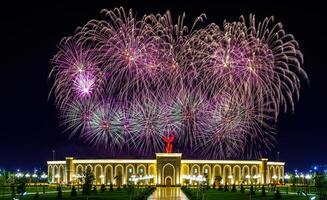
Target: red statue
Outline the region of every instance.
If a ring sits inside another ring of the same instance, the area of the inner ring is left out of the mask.
[[[164,141],[166,144],[166,149],[165,147],[166,153],[172,153],[173,147],[172,143],[174,139],[174,135],[172,131],[168,133],[168,137],[164,137]]]

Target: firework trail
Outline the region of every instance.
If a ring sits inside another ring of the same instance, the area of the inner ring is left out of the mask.
[[[294,104],[299,98],[301,79],[308,80],[306,73],[302,68],[303,58],[299,45],[292,35],[285,32],[281,23],[275,23],[273,17],[266,18],[262,21],[256,21],[254,15],[250,15],[248,21],[242,16],[235,22],[224,21],[221,27],[214,23],[198,28],[207,15],[201,14],[189,27],[185,22],[185,13],[174,20],[169,11],[163,14],[150,14],[138,19],[131,9],[116,8],[112,10],[102,10],[103,19],[92,20],[77,29],[75,35],[63,39],[59,45],[59,50],[52,60],[54,66],[49,77],[54,80],[51,92],[60,111],[63,126],[73,135],[77,134],[84,140],[96,146],[113,151],[119,151],[126,147],[142,154],[164,151],[163,139],[169,131],[174,131],[176,137],[175,146],[186,151],[196,152],[205,157],[216,158],[257,157],[273,148],[276,122],[281,111],[294,110]]]

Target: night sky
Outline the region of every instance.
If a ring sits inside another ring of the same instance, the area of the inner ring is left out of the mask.
[[[83,25],[89,20],[100,17],[100,10],[104,8],[109,9],[119,6],[127,8],[133,8],[138,17],[151,13],[163,13],[168,9],[172,11],[173,16],[186,12],[189,26],[194,18],[202,13],[206,13],[208,19],[204,24],[212,22],[222,25],[224,19],[236,21],[241,14],[247,16],[253,12],[259,20],[267,16],[274,15],[276,20],[282,22],[286,31],[293,34],[300,44],[300,48],[304,55],[304,68],[310,79],[310,86],[303,80],[300,100],[296,105],[294,113],[281,114],[277,128],[278,132],[277,143],[268,158],[274,160],[278,151],[280,152],[280,160],[285,161],[287,170],[300,169],[307,169],[313,164],[327,164],[327,103],[326,52],[327,42],[326,21],[327,17],[325,7],[317,3],[307,4],[295,3],[291,4],[281,3],[274,1],[261,1],[265,3],[246,3],[238,4],[233,2],[226,4],[199,1],[193,3],[189,1],[180,1],[173,3],[166,1],[139,1],[133,0],[132,3],[114,1],[90,1],[86,3],[81,3],[77,1],[71,3],[55,1],[46,4],[30,3],[25,5],[18,3],[1,7],[0,16],[2,33],[0,47],[1,51],[0,84],[1,89],[0,120],[0,168],[5,167],[13,170],[18,168],[31,170],[35,167],[45,169],[46,161],[52,159],[52,149],[56,150],[56,159],[62,159],[66,156],[74,156],[88,158],[111,157],[108,154],[93,148],[76,138],[69,139],[67,134],[63,133],[64,128],[59,126],[58,113],[54,105],[53,98],[47,99],[52,82],[47,79],[51,68],[50,60],[57,51],[57,45],[62,37],[72,35],[77,27]],[[133,157],[132,153],[128,156]]]

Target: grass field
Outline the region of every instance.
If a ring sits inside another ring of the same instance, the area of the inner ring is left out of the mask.
[[[104,199],[113,200],[128,200],[130,199],[130,195],[124,190],[120,190],[122,191],[116,191],[110,192],[108,191],[103,193],[99,192],[95,194],[91,194],[89,197],[89,200],[95,199],[100,200]],[[70,196],[70,192],[62,192],[63,200],[69,200],[73,199],[80,200],[84,200],[87,198],[81,194],[81,193],[82,192],[78,193],[77,197],[73,198]],[[44,199],[49,200],[57,200],[57,193],[47,193],[45,194],[40,194],[40,195],[39,199],[42,200]],[[22,200],[33,200],[34,198],[34,194],[29,194],[31,195],[20,196],[16,196],[17,199]],[[0,197],[0,199],[7,200],[12,199],[8,196],[6,197]]]
[[[260,200],[270,200],[274,199],[274,193],[272,192],[266,192],[266,196],[264,197],[262,196],[260,191],[256,191],[256,194],[251,196],[250,198],[249,191],[242,193],[240,191],[234,192],[227,192],[210,189],[209,190],[205,190],[203,194],[203,199],[208,200],[219,200],[217,199],[226,200],[247,200],[251,199]],[[282,193],[282,198],[280,199],[287,200],[307,200],[310,198],[303,196],[299,196],[295,194],[288,194]],[[193,199],[202,199],[202,193],[199,191],[195,189],[191,189],[192,193]]]
[[[121,191],[117,191],[116,189],[113,191],[106,191],[102,193],[101,191],[97,191],[97,193],[92,192],[90,196],[89,195],[89,200],[97,199],[98,200],[106,199],[107,200],[130,200],[132,196],[132,195],[128,190],[122,189]],[[70,190],[63,190],[62,194],[63,198],[63,200],[85,200],[86,196],[82,195],[81,192],[82,191],[78,192],[77,196],[73,198],[70,195]],[[51,200],[57,200],[57,191],[48,191],[48,192],[44,194],[41,191],[39,194],[39,200],[44,200],[42,199]],[[35,193],[26,193],[28,194],[23,196],[17,195],[16,194],[16,199],[23,200],[33,200],[35,197]],[[11,199],[11,195],[0,195],[0,200],[9,200]],[[143,189],[136,189],[138,190],[134,190],[134,195],[143,191]]]

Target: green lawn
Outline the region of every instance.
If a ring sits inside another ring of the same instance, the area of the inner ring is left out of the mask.
[[[106,199],[109,200],[129,200],[131,196],[132,195],[128,194],[127,190],[123,190],[119,191],[116,190],[112,192],[107,191],[103,193],[102,194],[99,190],[96,194],[92,193],[89,197],[89,200],[97,199],[98,200]],[[57,193],[48,193],[44,194],[40,193],[40,200],[46,199],[47,200],[57,200]],[[34,196],[34,194],[29,194],[31,195],[19,196],[15,197],[18,198],[20,200],[33,200]],[[71,198],[70,196],[70,192],[62,192],[63,200],[73,200],[72,196]],[[75,199],[78,200],[84,200],[87,198],[81,194],[81,192],[80,191]],[[0,200],[7,200],[11,199],[9,196],[3,197],[0,196]]]
[[[207,200],[215,200],[219,199],[226,200],[247,200],[251,199],[260,200],[270,200],[274,199],[274,193],[270,192],[266,192],[266,197],[262,197],[260,191],[256,191],[256,194],[254,195],[250,198],[249,191],[242,193],[240,191],[234,192],[227,192],[210,189],[211,190],[205,190],[204,193],[204,199]],[[282,199],[287,200],[307,200],[307,198],[303,196],[299,196],[292,194],[283,194],[282,192]],[[201,192],[197,192],[197,190],[196,189],[192,189],[193,193],[194,196],[199,198],[196,199],[201,199]]]

